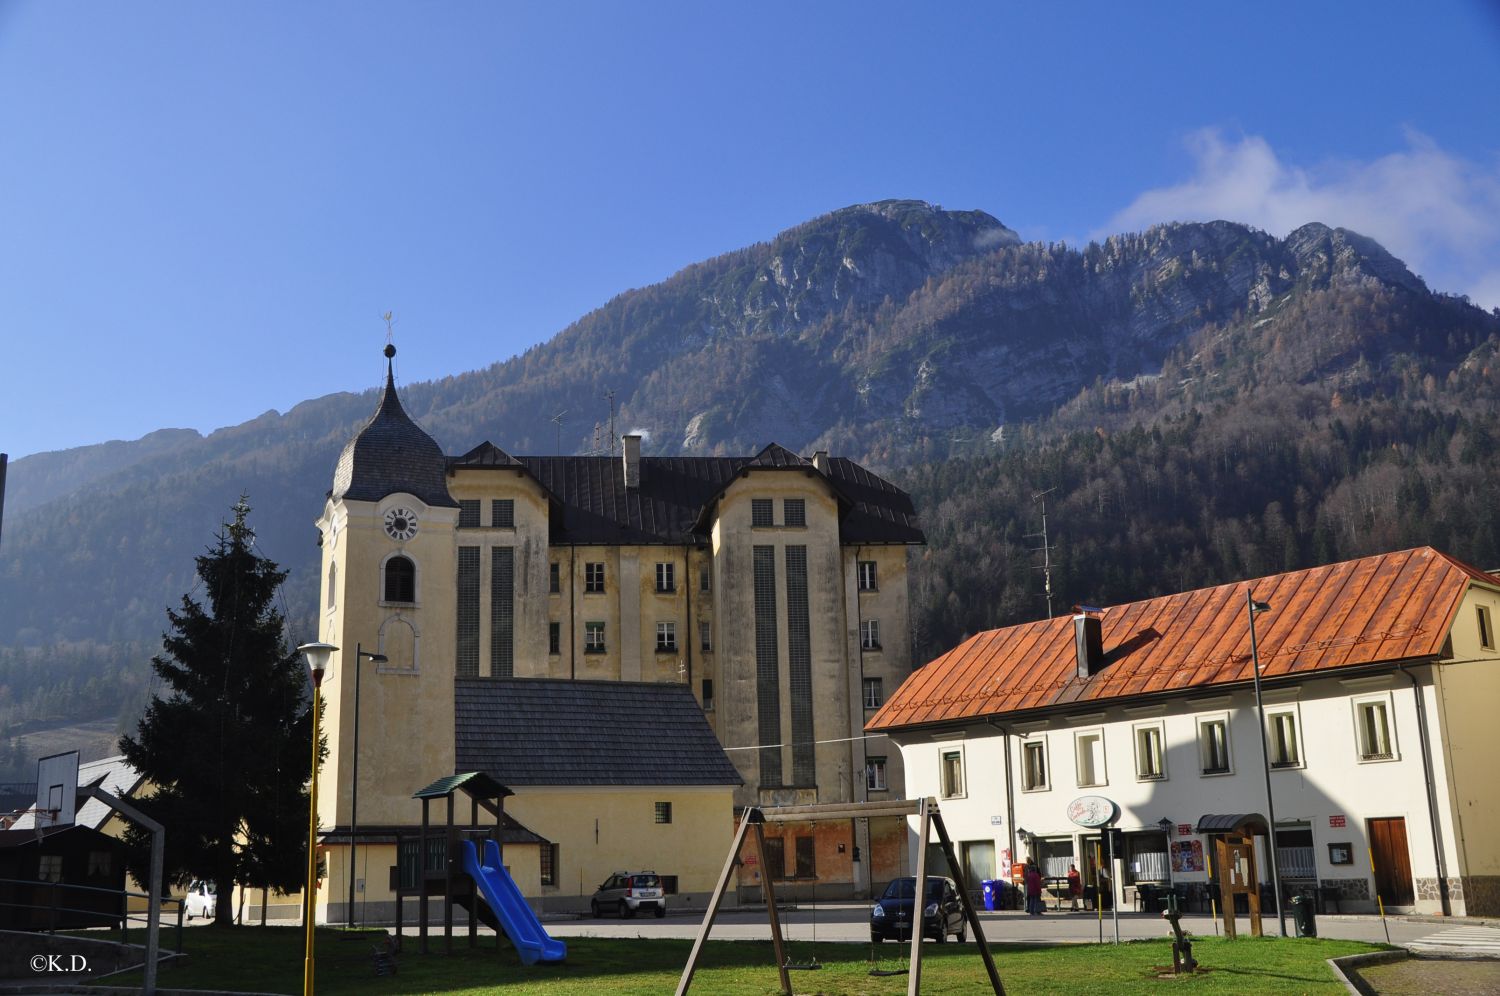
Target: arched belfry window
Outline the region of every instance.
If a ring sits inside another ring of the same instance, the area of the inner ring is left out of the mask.
[[[414,562],[405,556],[397,555],[388,559],[384,566],[384,601],[390,603],[415,603],[416,571]]]
[[[338,573],[337,568],[337,563],[331,563],[328,572],[326,604],[328,609],[332,609],[336,607],[336,590]]]

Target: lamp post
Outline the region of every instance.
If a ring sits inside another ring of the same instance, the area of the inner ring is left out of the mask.
[[[1156,823],[1161,829],[1164,835],[1166,856],[1166,869],[1168,873],[1169,890],[1173,887],[1173,881],[1171,857],[1172,833],[1174,825],[1170,819],[1164,817]]]
[[[360,694],[360,663],[363,658],[379,664],[387,663],[387,655],[362,651],[361,645],[357,643],[354,665],[355,681],[353,736],[353,750],[349,858],[349,892],[346,925],[352,927],[354,922],[356,863],[357,803],[358,798]]]
[[[309,802],[308,864],[304,891],[305,951],[303,996],[314,996],[314,925],[315,915],[317,800],[319,740],[319,691],[331,654],[339,650],[336,646],[320,641],[299,646],[298,650],[304,654],[308,663],[313,686],[311,713],[312,728],[311,732],[312,754]]]
[[[1256,601],[1251,590],[1247,589],[1247,612],[1251,646],[1253,679],[1258,723],[1262,750],[1268,819],[1267,848],[1270,860],[1274,899],[1277,911],[1279,936],[1286,937],[1285,917],[1282,899],[1275,829],[1276,821],[1271,783],[1269,753],[1264,709],[1262,700],[1255,621],[1256,614],[1271,611],[1271,603]]]

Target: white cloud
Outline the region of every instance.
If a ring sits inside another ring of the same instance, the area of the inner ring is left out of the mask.
[[[1190,135],[1186,143],[1196,163],[1192,177],[1180,183],[1143,192],[1093,237],[1143,228],[1159,222],[1227,219],[1249,224],[1281,236],[1312,220],[1347,228],[1376,239],[1438,291],[1469,294],[1475,303],[1491,309],[1500,304],[1500,154],[1484,165],[1448,153],[1423,134],[1408,130],[1405,148],[1366,162],[1335,162],[1306,167],[1284,162],[1263,137],[1251,135],[1229,140],[1218,129],[1204,129]]]

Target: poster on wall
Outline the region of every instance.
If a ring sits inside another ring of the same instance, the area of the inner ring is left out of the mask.
[[[1171,853],[1172,869],[1174,873],[1203,872],[1205,865],[1202,844],[1201,840],[1196,839],[1189,841],[1176,841],[1171,843]]]

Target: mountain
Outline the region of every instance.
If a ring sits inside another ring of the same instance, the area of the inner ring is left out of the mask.
[[[451,454],[487,439],[514,453],[553,452],[557,438],[550,412],[592,404],[607,427],[606,390],[616,392],[620,430],[645,430],[652,454],[753,452],[772,440],[801,452],[828,448],[882,468],[917,493],[932,542],[917,572],[921,647],[1040,610],[1026,535],[1037,530],[1030,494],[1057,485],[1062,526],[1081,542],[1062,555],[1078,601],[1242,568],[1274,502],[1293,541],[1275,543],[1280,560],[1338,554],[1354,542],[1314,538],[1326,502],[1353,503],[1356,483],[1407,451],[1396,471],[1464,507],[1471,530],[1444,519],[1449,553],[1485,559],[1494,531],[1452,482],[1481,489],[1500,482],[1458,459],[1497,436],[1500,317],[1432,290],[1378,244],[1353,232],[1309,223],[1282,240],[1233,222],[1163,225],[1080,247],[1026,242],[984,211],[949,211],[911,200],[846,207],[611,300],[544,343],[489,368],[404,387],[403,404]],[[13,461],[0,566],[0,684],[0,724],[17,715],[38,681],[37,659],[96,660],[159,637],[165,609],[193,587],[193,564],[241,492],[250,494],[261,551],[292,569],[285,600],[294,635],[312,633],[316,517],[340,448],[375,407],[371,392],[329,395],[204,436],[182,429]],[[583,453],[595,445],[593,424],[571,424],[563,449]],[[1133,532],[1183,547],[1155,552],[1127,542]],[[1391,538],[1401,531],[1355,529],[1356,538]],[[1226,540],[1225,521],[1241,522],[1242,539]],[[26,682],[5,684],[24,665]],[[1153,572],[1153,556],[1175,566]]]

